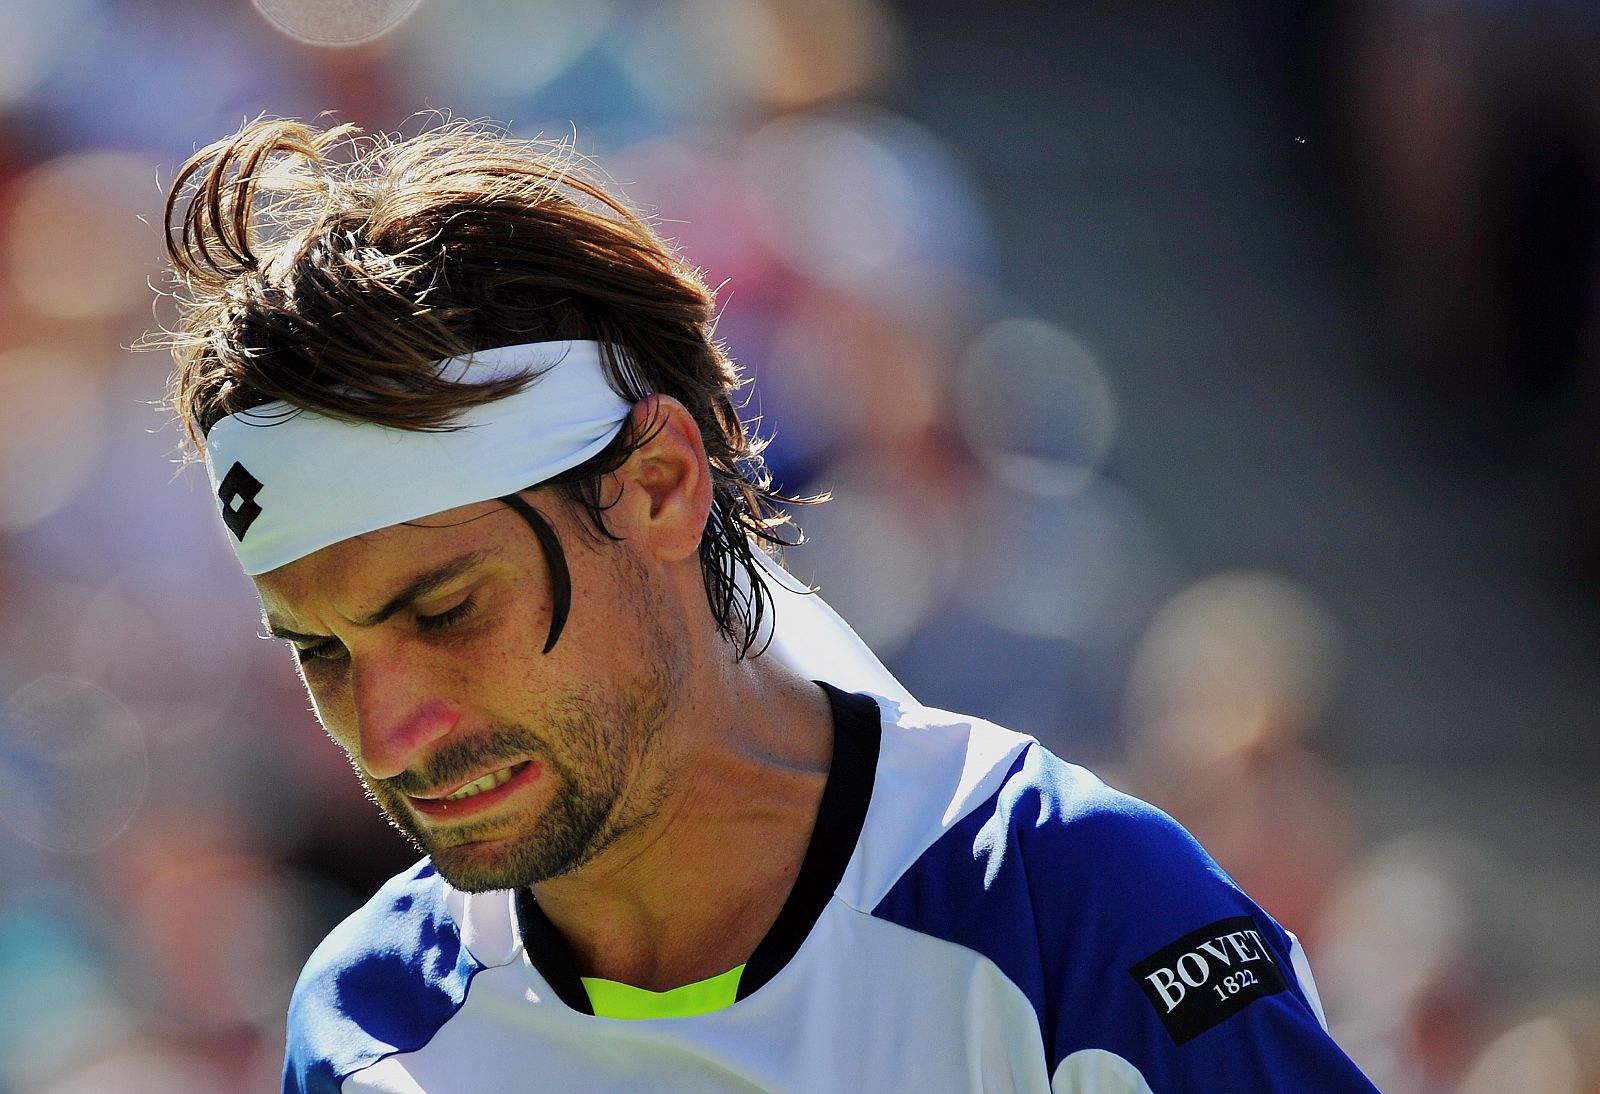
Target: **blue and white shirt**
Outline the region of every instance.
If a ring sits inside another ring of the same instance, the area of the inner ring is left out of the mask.
[[[393,880],[316,949],[291,1003],[284,1090],[309,1094],[575,1091],[1024,1092],[1031,1094],[1162,1094],[1201,1091],[1355,1092],[1375,1089],[1328,1036],[1308,966],[1296,940],[1250,900],[1174,820],[1054,756],[1032,739],[971,718],[828,690],[836,724],[834,757],[811,842],[791,896],[747,964],[703,984],[661,994],[579,977],[564,943],[528,892],[461,893],[424,862]]]

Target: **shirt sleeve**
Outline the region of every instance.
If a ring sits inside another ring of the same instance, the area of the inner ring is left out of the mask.
[[[1037,1016],[1054,1094],[1173,1094],[1232,1091],[1338,1094],[1376,1090],[1327,1033],[1305,959],[1293,937],[1244,894],[1182,827],[1155,807],[1108,788],[1091,774],[1033,744],[1019,759],[997,794],[949,831],[917,868],[941,873],[896,885],[879,914],[916,914],[920,928],[984,952],[1030,998]],[[928,897],[935,886],[943,895],[943,908],[930,916]]]

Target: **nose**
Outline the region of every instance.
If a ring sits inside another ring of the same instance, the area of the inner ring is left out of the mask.
[[[430,745],[451,733],[460,718],[459,705],[438,694],[423,666],[402,660],[376,661],[370,659],[353,667],[353,691],[362,769],[375,780],[395,777],[426,756]]]

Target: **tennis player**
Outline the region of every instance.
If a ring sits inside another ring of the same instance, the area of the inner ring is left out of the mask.
[[[200,152],[182,169],[167,203],[168,246],[181,296],[173,402],[210,475],[225,533],[259,589],[269,631],[292,646],[319,718],[379,806],[425,856],[335,930],[308,960],[290,1005],[284,1089],[291,1092],[760,1091],[1347,1092],[1373,1089],[1327,1035],[1312,977],[1297,941],[1243,894],[1175,822],[1013,731],[918,704],[819,597],[798,586],[767,553],[786,532],[759,450],[734,409],[739,373],[712,338],[713,295],[653,231],[549,148],[454,124],[405,140],[263,120]]]

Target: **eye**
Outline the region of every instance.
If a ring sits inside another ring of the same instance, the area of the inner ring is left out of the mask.
[[[416,615],[416,622],[419,629],[427,633],[436,633],[457,625],[471,616],[476,609],[476,593],[468,596],[456,606],[446,611],[433,615]]]
[[[298,661],[302,664],[317,661],[334,661],[343,659],[348,654],[342,643],[336,640],[331,639],[312,646],[294,646],[295,651]]]

